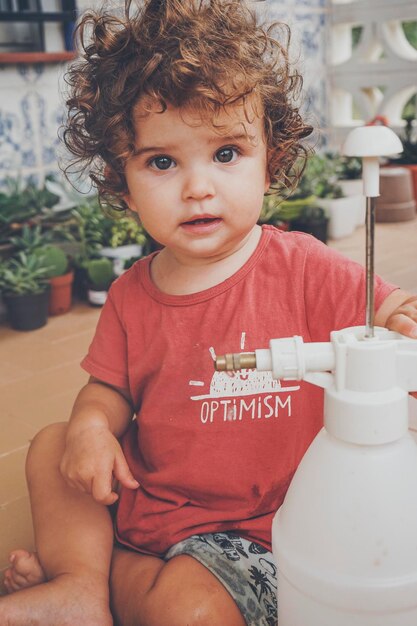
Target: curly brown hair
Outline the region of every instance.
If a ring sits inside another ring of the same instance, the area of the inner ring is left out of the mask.
[[[278,192],[292,187],[294,182],[294,162],[302,162],[308,151],[302,141],[313,129],[304,123],[295,102],[302,85],[302,78],[289,62],[288,51],[291,33],[285,24],[275,24],[268,27],[258,24],[255,14],[240,0],[147,0],[134,12],[130,0],[126,0],[124,14],[120,16],[103,11],[85,13],[77,27],[81,49],[80,58],[69,68],[66,79],[69,86],[68,117],[63,136],[65,144],[74,157],[71,167],[87,167],[101,200],[115,207],[125,208],[122,196],[128,192],[124,172],[126,162],[135,150],[134,108],[142,96],[148,96],[165,110],[168,104],[177,107],[197,106],[204,118],[212,119],[227,105],[239,102],[246,106],[255,95],[262,104],[271,188]],[[276,37],[277,29],[285,35],[283,44]]]

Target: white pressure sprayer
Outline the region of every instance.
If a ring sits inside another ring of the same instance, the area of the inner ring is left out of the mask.
[[[272,531],[273,552],[278,569],[278,626],[417,626],[417,445],[408,431],[408,392],[417,390],[417,341],[387,330],[373,327],[373,278],[374,200],[379,194],[379,173],[378,156],[400,152],[402,148],[397,137],[387,127],[356,128],[348,137],[344,147],[345,155],[363,157],[364,192],[367,197],[367,291],[366,326],[331,332],[331,342],[305,344],[300,337],[270,340],[269,348],[249,353],[218,357],[216,367],[221,370],[255,367],[260,370],[272,371],[274,378],[282,380],[305,380],[325,389],[324,426],[308,449],[295,474],[283,504],[275,516]]]

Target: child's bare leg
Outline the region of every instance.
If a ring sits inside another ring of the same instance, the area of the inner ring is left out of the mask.
[[[224,586],[209,570],[192,557],[185,555],[175,557],[166,563],[160,559],[123,550],[114,549],[111,573],[111,588],[113,615],[118,626],[193,626],[245,626],[245,622],[236,604]]]
[[[59,463],[63,453],[65,438],[65,424],[56,424],[45,429],[35,438],[28,455],[27,473],[38,557],[47,581],[18,591],[0,599],[0,624],[7,626],[73,626],[78,623],[87,626],[111,626],[113,622],[109,608],[108,580],[113,538],[112,524],[106,508],[94,502],[91,497],[67,486],[59,472]]]

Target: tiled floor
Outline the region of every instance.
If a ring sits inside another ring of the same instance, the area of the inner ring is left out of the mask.
[[[12,331],[6,324],[0,326],[0,535],[0,571],[7,566],[7,555],[10,549],[18,546],[30,549],[33,545],[29,505],[24,476],[24,461],[30,439],[43,425],[60,420],[66,420],[77,392],[87,379],[87,375],[80,369],[79,362],[88,347],[100,311],[83,304],[77,304],[68,314],[50,319],[44,328],[29,333]],[[385,278],[399,284],[402,288],[417,292],[417,219],[411,222],[388,224],[377,224],[376,249],[376,269]],[[338,241],[331,241],[330,245],[338,249],[351,258],[363,262],[365,233],[363,227],[356,230],[352,236]]]
[[[5,324],[0,327],[0,527],[0,571],[6,567],[8,553],[13,546],[21,546],[30,549],[33,544],[30,513],[24,474],[24,462],[30,438],[41,428],[49,423],[68,419],[73,402],[79,389],[87,381],[87,375],[79,366],[80,357],[86,352],[100,311],[83,304],[78,304],[67,314],[49,319],[46,326],[36,331],[24,332],[13,331]]]

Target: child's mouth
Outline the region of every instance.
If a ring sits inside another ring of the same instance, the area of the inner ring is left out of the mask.
[[[213,216],[199,216],[190,219],[181,223],[181,226],[187,230],[200,233],[205,233],[213,230],[218,227],[222,220],[220,218]]]
[[[206,224],[220,219],[213,216],[201,216],[203,217],[199,217],[191,218],[191,219],[184,222],[182,223],[184,224],[191,225]]]
[[[193,224],[197,225],[198,224],[208,223],[212,222],[215,218],[201,218],[203,219],[199,219],[188,221],[190,222],[184,222],[187,224]]]

